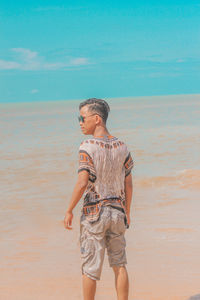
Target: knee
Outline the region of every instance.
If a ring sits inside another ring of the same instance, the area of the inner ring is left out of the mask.
[[[126,267],[124,266],[119,266],[116,265],[112,266],[112,267],[116,277],[117,276],[120,274],[125,272],[126,274]]]

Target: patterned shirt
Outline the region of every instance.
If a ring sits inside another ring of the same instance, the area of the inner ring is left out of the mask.
[[[125,176],[129,175],[132,169],[134,164],[132,159],[131,154],[128,150],[126,144],[120,140],[116,137],[110,136],[104,136],[103,138],[97,137],[88,139],[83,141],[80,146],[79,151],[79,165],[78,172],[85,170],[89,172],[89,179],[88,184],[85,191],[83,195],[84,201],[83,205],[96,202],[100,200],[106,199],[110,199],[110,203],[113,199],[120,199],[125,206],[125,199],[124,182]]]

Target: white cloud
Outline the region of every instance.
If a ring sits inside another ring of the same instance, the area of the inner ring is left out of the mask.
[[[16,62],[10,61],[0,60],[0,70],[5,70],[16,69],[20,69],[20,64]]]
[[[81,66],[79,65],[84,65],[88,64],[88,59],[83,57],[81,58],[82,57],[78,58],[71,59],[70,63],[72,64],[70,65],[76,65]]]
[[[38,89],[34,89],[30,91],[31,94],[35,94],[39,92],[39,90]]]
[[[16,54],[15,55],[15,60],[12,61],[0,60],[0,68],[1,70],[16,69],[27,71],[34,70],[54,70],[61,69],[69,67],[76,67],[85,65],[89,64],[88,59],[83,57],[73,58],[68,58],[68,60],[64,62],[46,62],[43,58],[38,55],[38,52],[30,50],[31,49],[21,48],[12,48],[11,51]]]
[[[30,61],[31,60],[35,59],[37,56],[37,52],[31,51],[30,49],[20,48],[12,48],[11,50],[13,51],[21,54],[23,59],[26,60]]]
[[[12,48],[11,50],[16,53],[17,53],[17,55],[16,60],[17,58],[19,62],[20,60],[20,69],[23,70],[39,70],[41,67],[40,58],[38,57],[38,53],[29,49],[23,48]]]

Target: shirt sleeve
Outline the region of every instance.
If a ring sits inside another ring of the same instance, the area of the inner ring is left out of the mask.
[[[83,146],[80,146],[79,151],[79,162],[78,173],[84,170],[86,170],[89,174],[89,179],[91,182],[95,182],[96,178],[96,172],[94,167],[93,160],[91,156],[88,152],[89,152],[87,148],[85,150]]]
[[[132,169],[134,165],[134,163],[130,152],[129,152],[126,158],[124,163],[125,169],[125,177],[129,175],[130,174]]]

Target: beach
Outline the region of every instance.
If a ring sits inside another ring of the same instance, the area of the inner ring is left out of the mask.
[[[0,273],[0,300],[65,300],[82,300],[79,240],[79,217],[83,200],[81,199],[74,211],[73,230],[67,232],[63,223],[65,212],[77,178],[79,145],[87,137],[81,133],[77,117],[79,100],[57,101],[0,104],[0,165],[1,196],[0,223],[1,256]],[[131,226],[126,232],[127,254],[130,287],[130,300],[189,300],[193,295],[200,294],[199,280],[200,276],[200,224],[199,220],[200,202],[200,151],[200,95],[165,96],[108,99],[111,110],[107,125],[110,133],[126,143],[134,159],[133,182],[133,198],[131,210]],[[97,285],[97,300],[116,299],[114,284],[114,274],[108,263],[106,254],[101,280]]]

